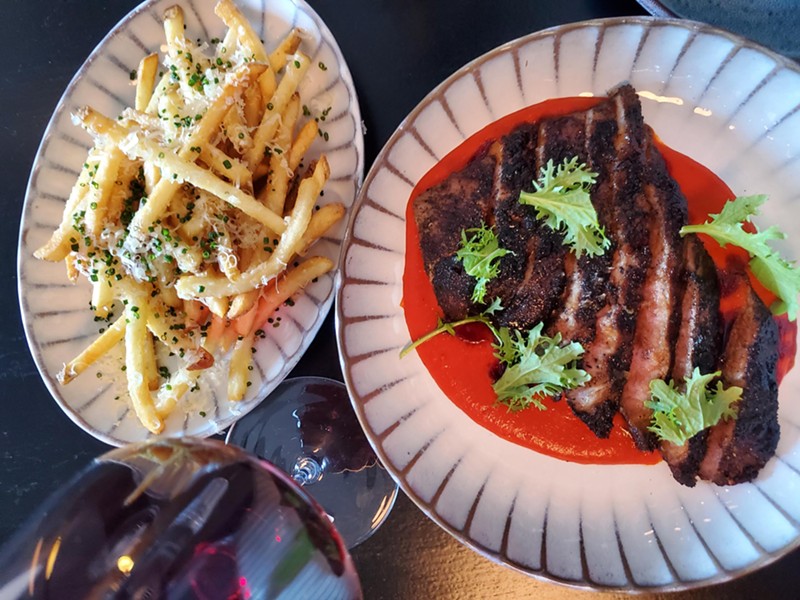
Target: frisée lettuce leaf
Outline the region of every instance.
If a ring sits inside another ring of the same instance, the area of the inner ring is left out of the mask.
[[[747,251],[751,258],[749,265],[754,276],[769,290],[779,297],[770,308],[774,315],[787,313],[790,321],[796,320],[799,308],[798,297],[800,290],[800,271],[795,264],[784,259],[768,244],[772,240],[778,240],[787,237],[777,227],[772,226],[765,230],[752,233],[744,230],[743,224],[751,221],[751,217],[758,214],[758,209],[767,199],[765,195],[740,196],[726,203],[719,214],[710,215],[711,219],[703,224],[684,226],[681,230],[681,235],[692,233],[706,234],[714,239],[723,247],[730,243]]]

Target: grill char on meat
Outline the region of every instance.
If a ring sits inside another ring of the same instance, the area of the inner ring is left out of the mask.
[[[575,145],[566,140],[580,132],[565,130],[563,137],[552,136],[544,126],[522,126],[493,145],[491,150],[497,159],[495,202],[495,227],[501,247],[513,251],[500,260],[499,276],[488,285],[487,298],[500,297],[504,310],[497,317],[498,324],[523,329],[545,320],[556,307],[565,279],[563,264],[567,251],[561,234],[555,232],[535,217],[535,210],[518,202],[521,190],[531,191],[533,181],[546,160],[541,159],[544,154],[568,155]]]
[[[469,163],[466,168],[424,193],[414,205],[414,216],[420,232],[420,246],[426,270],[436,292],[437,299],[448,322],[464,318],[471,309],[470,299],[475,280],[465,273],[460,262],[455,257],[462,230],[479,227],[482,222],[493,223],[493,183],[496,160],[494,156],[484,150]]]
[[[496,325],[524,329],[544,321],[547,333],[582,343],[585,350],[581,365],[592,378],[586,385],[565,393],[572,410],[598,437],[607,437],[619,406],[640,449],[658,448],[678,482],[692,486],[698,477],[723,484],[752,478],[774,451],[777,435],[777,386],[774,379],[777,342],[774,320],[746,282],[749,301],[733,326],[722,356],[719,284],[715,267],[697,236],[680,237],[679,230],[687,222],[687,204],[654,143],[654,134],[645,124],[634,88],[624,84],[591,109],[523,125],[481,149],[466,167],[418,196],[413,205],[424,263],[446,321],[456,321],[486,308],[470,301],[474,282],[455,257],[463,230],[486,225],[493,226],[502,248],[512,251],[499,260],[499,276],[488,284],[486,300],[499,299],[504,309],[491,317]],[[519,203],[520,191],[532,191],[532,182],[549,159],[557,163],[576,156],[598,175],[590,194],[599,221],[612,245],[602,256],[575,256],[563,243],[563,237],[536,218],[536,208]],[[746,389],[739,403],[740,418],[699,433],[682,446],[657,441],[648,430],[653,414],[644,404],[649,398],[649,382],[657,377],[682,382],[696,366],[705,374],[721,367],[725,385],[738,385]]]
[[[603,302],[594,315],[593,337],[584,344],[583,368],[592,376],[589,383],[566,394],[572,410],[601,438],[609,435],[631,359],[636,309],[641,301],[641,294],[650,255],[647,221],[648,208],[644,192],[646,169],[643,148],[645,129],[638,97],[631,86],[623,86],[610,94],[609,99],[586,112],[587,125],[590,132],[590,160],[593,168],[608,178],[598,182],[600,194],[594,194],[592,198],[599,220],[612,244],[602,257],[588,259],[584,262],[599,262],[596,272],[603,280]]]
[[[776,367],[778,355],[778,328],[769,311],[742,274],[741,288],[746,295],[745,304],[733,322],[721,360],[722,380],[726,386],[738,386],[743,388],[742,396],[736,404],[738,414],[736,419],[722,421],[708,430],[707,451],[700,465],[700,477],[720,485],[729,485],[752,480],[775,452],[779,437]]]
[[[669,175],[663,159],[653,143],[652,130],[647,129],[644,147],[648,171],[644,188],[649,210],[647,222],[651,260],[643,287],[642,299],[639,305],[629,374],[622,393],[620,408],[628,423],[630,431],[638,447],[643,450],[652,450],[658,446],[657,437],[647,429],[652,421],[652,411],[643,402],[649,397],[649,382],[654,379],[666,379],[669,375],[680,319],[681,276],[683,269],[683,239],[680,235],[680,228],[688,222],[686,201],[676,183]]]
[[[715,265],[697,236],[691,234],[685,237],[683,264],[683,294],[681,302],[680,327],[675,347],[671,378],[677,383],[683,382],[696,367],[703,373],[711,373],[717,369],[722,343],[721,319],[719,311],[720,289]],[[708,430],[703,430],[680,446],[663,440],[658,447],[676,480],[690,487],[695,485],[701,461],[706,453]]]

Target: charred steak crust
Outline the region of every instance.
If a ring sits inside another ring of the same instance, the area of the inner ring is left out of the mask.
[[[775,452],[779,436],[776,366],[778,349],[778,328],[768,309],[745,280],[747,298],[745,304],[732,325],[722,358],[722,378],[725,385],[743,387],[743,393],[737,404],[738,414],[735,420],[723,421],[709,429],[707,453],[700,467],[700,476],[719,485],[730,485],[752,480]]]
[[[680,322],[681,304],[681,285],[684,255],[683,250],[684,241],[679,232],[687,222],[687,202],[676,183],[669,174],[664,161],[654,142],[652,131],[648,126],[644,142],[647,172],[645,190],[649,211],[648,225],[651,251],[651,261],[643,287],[642,300],[639,306],[629,374],[621,398],[620,406],[636,444],[641,450],[652,450],[658,446],[657,436],[649,430],[653,415],[645,403],[649,397],[649,384],[651,380],[668,378]]]
[[[752,479],[774,453],[778,438],[776,364],[778,341],[776,322],[745,279],[748,301],[734,322],[723,351],[719,308],[720,286],[715,266],[697,236],[680,237],[679,230],[687,222],[687,204],[654,144],[652,131],[644,124],[639,97],[630,85],[621,85],[591,109],[523,125],[481,149],[466,167],[418,196],[413,207],[425,267],[446,321],[456,321],[486,308],[470,301],[474,282],[455,257],[462,230],[492,224],[502,247],[512,251],[500,259],[500,275],[488,285],[487,302],[498,297],[505,309],[492,317],[497,325],[525,329],[543,321],[549,334],[584,344],[582,366],[591,376],[591,382],[565,394],[573,411],[598,437],[608,437],[620,402],[637,445],[644,450],[658,447],[677,481],[692,487],[698,477],[723,485]],[[604,255],[575,257],[563,243],[563,237],[536,218],[536,209],[519,203],[519,192],[529,190],[548,159],[558,162],[576,156],[598,175],[590,197],[611,245]],[[706,374],[722,367],[724,384],[744,387],[737,420],[724,422],[698,434],[682,446],[656,441],[648,429],[653,414],[643,404],[649,397],[649,382],[655,378],[682,380],[696,367]]]
[[[644,190],[647,174],[643,148],[645,130],[639,101],[632,87],[625,85],[610,94],[609,99],[589,110],[587,117],[593,124],[613,119],[617,124],[611,147],[612,152],[591,158],[592,165],[607,163],[612,190],[610,199],[599,196],[593,197],[593,203],[611,241],[609,274],[605,282],[605,303],[596,314],[594,339],[584,346],[583,367],[593,379],[584,386],[567,392],[567,397],[574,412],[600,437],[607,437],[611,431],[613,414],[617,411],[623,386],[627,377],[632,351],[637,309],[641,302],[643,285],[650,262],[648,208]]]
[[[681,383],[698,367],[702,373],[710,373],[717,370],[722,347],[722,336],[721,317],[719,310],[720,286],[715,265],[696,235],[691,234],[684,237],[684,266],[682,282],[683,294],[681,301],[680,325],[675,347],[671,378],[677,383]],[[706,454],[708,431],[704,430],[694,436],[683,446],[678,446],[666,441],[660,441],[659,449],[677,481],[691,487],[695,485],[701,462]]]
[[[465,273],[460,262],[455,259],[462,229],[479,227],[482,221],[491,221],[492,210],[491,197],[496,158],[484,151],[478,154],[462,171],[420,194],[413,205],[414,216],[419,232],[420,246],[425,267],[446,320],[453,321],[465,318],[472,305],[470,297],[474,286],[474,279]]]
[[[567,153],[571,137],[581,132],[557,129],[551,132],[545,122],[535,126],[522,126],[503,138],[498,147],[498,184],[496,188],[496,230],[501,246],[513,251],[514,255],[506,255],[500,262],[500,274],[495,283],[489,285],[488,295],[501,298],[504,310],[495,317],[498,325],[526,329],[547,319],[557,304],[565,281],[564,261],[568,251],[563,242],[563,237],[536,218],[536,209],[519,202],[520,191],[533,191],[533,183],[545,162],[544,156],[551,157],[549,148],[560,148],[559,152]]]
[[[513,252],[500,259],[500,274],[488,287],[487,297],[500,298],[504,310],[494,318],[498,325],[526,329],[547,318],[555,307],[564,284],[564,260],[567,253],[563,236],[549,228],[537,218],[535,209],[518,202],[521,190],[532,190],[542,164],[538,151],[544,141],[538,125],[523,125],[501,139],[495,149],[497,157],[497,184],[495,188],[495,228],[501,246]]]

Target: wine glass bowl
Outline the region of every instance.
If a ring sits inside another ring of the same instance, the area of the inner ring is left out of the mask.
[[[290,474],[295,481],[306,488],[323,507],[350,549],[362,542],[375,532],[389,514],[397,495],[397,485],[380,463],[369,444],[353,412],[346,387],[341,382],[321,377],[299,377],[285,380],[255,409],[230,427],[226,441],[270,462]]]
[[[178,598],[185,599],[304,597],[313,591],[314,596],[346,599],[361,597],[360,586],[353,563],[338,532],[315,501],[282,470],[219,441],[184,438],[140,443],[119,448],[96,459],[66,487],[49,500],[35,516],[0,553],[0,598]]]

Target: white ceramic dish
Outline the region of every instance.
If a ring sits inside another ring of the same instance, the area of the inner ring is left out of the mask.
[[[213,12],[215,2],[199,0],[154,0],[143,3],[122,20],[95,49],[72,80],[57,107],[44,136],[32,170],[23,211],[18,256],[19,294],[24,326],[34,359],[50,392],[70,418],[90,434],[115,446],[149,437],[130,408],[123,380],[114,364],[98,366],[103,378],[96,378],[97,369],[91,369],[65,387],[54,379],[63,364],[81,351],[97,335],[98,327],[87,307],[91,288],[83,281],[74,286],[67,281],[63,264],[35,260],[32,255],[49,237],[62,218],[63,205],[89,149],[89,137],[71,122],[70,114],[85,104],[113,117],[134,100],[129,74],[145,54],[159,50],[164,42],[162,16],[165,9],[178,2],[184,10],[188,35],[206,40],[224,35],[225,26]],[[318,138],[309,153],[312,157],[325,151],[332,169],[322,202],[339,201],[350,207],[363,177],[363,139],[360,113],[351,75],[330,30],[303,0],[276,0],[265,4],[256,0],[237,0],[238,6],[266,42],[268,49],[277,44],[294,25],[306,32],[301,47],[312,59],[312,66],[322,62],[328,69],[312,68],[299,90],[305,104],[313,108],[317,104],[332,107],[322,127],[329,135],[328,142]],[[250,410],[284,378],[304,353],[323,321],[333,301],[333,275],[328,274],[309,286],[292,307],[281,309],[281,327],[269,329],[267,337],[258,342],[251,390],[242,403],[232,404],[225,398],[224,386],[206,385],[207,392],[168,418],[163,435],[207,436],[216,433]],[[315,245],[315,252],[338,261],[344,223]]]
[[[800,228],[795,217],[800,195],[796,172],[800,159],[800,72],[795,64],[727,33],[694,22],[625,18],[574,24],[536,33],[498,48],[462,68],[430,93],[399,127],[377,159],[360,193],[343,251],[337,306],[337,325],[343,369],[357,413],[377,453],[405,491],[433,520],[467,545],[494,560],[531,575],[580,587],[634,591],[675,590],[727,580],[766,564],[799,545],[800,522],[800,368],[787,375],[780,389],[781,440],[776,454],[755,482],[726,488],[703,483],[689,489],[674,482],[665,463],[652,466],[592,466],[560,461],[500,439],[474,422],[445,397],[414,352],[402,360],[397,353],[410,339],[401,307],[406,203],[415,184],[437,161],[473,133],[506,114],[549,98],[591,94],[598,95],[627,79],[641,92],[645,117],[667,144],[704,163],[740,194],[766,193],[771,196],[762,221],[788,230],[791,238],[782,249],[789,257],[800,258]]]

